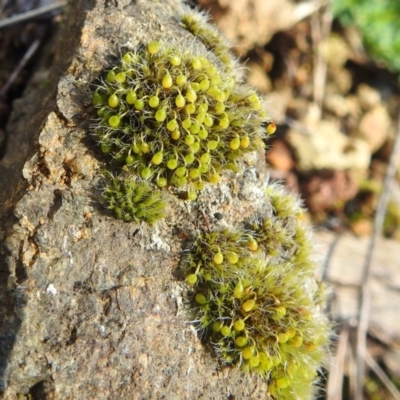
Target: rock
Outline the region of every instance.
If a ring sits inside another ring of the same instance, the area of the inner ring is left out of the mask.
[[[311,124],[304,124],[313,133],[308,135],[292,129],[288,132],[287,139],[296,156],[298,168],[302,171],[319,170],[326,169],[335,170],[354,169],[365,170],[369,167],[371,153],[368,145],[365,141],[355,138],[350,138],[341,133],[334,123],[327,121],[318,121]]]
[[[60,39],[42,62],[42,69],[52,72],[38,71],[22,98],[16,102],[7,129],[11,133],[8,151],[0,164],[0,391],[5,399],[25,398],[50,399],[221,399],[231,398],[250,399],[266,398],[268,388],[265,380],[243,374],[238,368],[223,368],[209,347],[203,344],[193,325],[192,294],[179,267],[180,258],[188,251],[187,239],[199,231],[234,228],[260,214],[272,216],[271,200],[266,196],[267,176],[263,150],[260,157],[254,152],[247,157],[238,173],[223,172],[219,184],[206,186],[195,202],[186,201],[165,190],[168,201],[165,219],[154,226],[143,223],[125,223],[112,217],[101,203],[101,173],[108,159],[93,142],[91,135],[96,114],[92,104],[93,91],[97,80],[124,48],[135,49],[147,41],[162,40],[180,48],[197,48],[192,34],[180,27],[176,15],[183,6],[180,1],[140,1],[122,0],[115,2],[77,0],[70,5],[70,13]],[[298,227],[298,206],[284,195],[282,205],[286,218],[282,233],[288,225],[288,237],[302,231]],[[308,291],[299,292],[301,299],[316,291],[316,283],[308,271],[305,276]],[[298,257],[286,240],[278,245],[287,256]],[[39,84],[41,76],[49,76],[50,90]],[[322,317],[318,307],[313,307],[320,332]],[[282,253],[272,256],[281,264]],[[304,245],[307,235],[299,234]]]
[[[391,125],[391,119],[388,113],[386,108],[382,105],[377,104],[361,118],[356,136],[363,139],[369,145],[371,153],[375,153],[385,142],[389,138],[391,131],[390,129]]]
[[[381,96],[379,91],[368,85],[363,83],[361,83],[357,88],[357,96],[359,100],[359,102],[362,108],[367,111],[379,105],[381,101]]]

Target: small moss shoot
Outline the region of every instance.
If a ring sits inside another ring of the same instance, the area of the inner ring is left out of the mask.
[[[205,331],[218,357],[226,364],[239,366],[245,372],[261,376],[268,381],[270,395],[277,399],[310,399],[314,393],[318,369],[324,359],[328,342],[329,324],[321,309],[326,297],[322,286],[314,279],[315,265],[312,260],[309,240],[304,233],[305,229],[301,221],[301,209],[295,200],[273,185],[268,191],[274,210],[274,216],[260,216],[236,230],[228,229],[198,234],[189,253],[181,263],[187,274],[187,280],[194,290],[193,303],[197,311],[196,321],[199,331]]]
[[[108,174],[107,184],[104,189],[103,195],[108,209],[110,209],[117,219],[121,219],[126,222],[138,222],[143,221],[152,224],[165,217],[166,200],[160,191],[155,190],[146,182],[140,182],[130,177],[113,177]]]

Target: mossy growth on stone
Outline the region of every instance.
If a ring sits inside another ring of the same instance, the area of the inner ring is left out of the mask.
[[[129,176],[114,177],[107,173],[107,182],[105,186],[103,194],[107,208],[111,210],[114,215],[117,219],[121,219],[126,222],[138,222],[143,221],[152,224],[165,217],[166,202],[162,193],[150,187],[147,182],[140,181]]]
[[[199,233],[190,250],[181,263],[187,275],[187,280],[194,290],[193,303],[197,311],[195,320],[199,330],[205,332],[217,355],[223,363],[240,367],[245,372],[258,375],[267,380],[270,395],[277,399],[310,399],[314,393],[318,370],[325,356],[329,330],[329,323],[320,306],[325,303],[325,295],[321,284],[314,279],[315,266],[311,256],[311,247],[301,220],[301,208],[296,201],[275,186],[268,187],[268,193],[273,205],[273,215],[257,216],[252,222],[246,223],[236,229],[227,229]]]
[[[151,42],[136,51],[127,51],[118,63],[108,71],[94,93],[93,100],[99,117],[95,129],[97,138],[103,152],[111,154],[122,166],[146,180],[152,181],[161,188],[170,185],[178,187],[186,186],[193,191],[201,190],[205,182],[218,183],[222,170],[229,169],[238,172],[237,162],[244,154],[261,149],[268,134],[265,126],[270,121],[262,106],[260,98],[256,92],[239,82],[236,74],[227,72],[218,58],[200,45],[187,49],[180,49],[157,42]]]

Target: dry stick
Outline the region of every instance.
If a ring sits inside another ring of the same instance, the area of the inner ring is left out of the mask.
[[[395,400],[400,400],[400,393],[383,370],[382,369],[371,356],[367,351],[365,355],[365,360],[368,365],[378,377],[381,381],[386,387],[388,389]]]
[[[321,115],[324,96],[326,79],[327,67],[326,59],[322,53],[321,44],[325,42],[328,38],[331,30],[332,16],[330,4],[332,2],[328,1],[325,5],[325,9],[322,13],[321,19],[317,13],[312,16],[311,23],[311,33],[314,50],[314,57],[313,92],[314,102],[318,107],[319,113]]]
[[[65,1],[61,1],[61,2],[45,6],[11,17],[0,20],[0,29],[10,26],[14,24],[18,23],[32,19],[49,12],[60,8],[66,5],[68,3]]]
[[[40,44],[41,41],[37,38],[31,45],[18,64],[16,68],[10,76],[7,81],[3,87],[0,91],[0,98],[4,96],[20,72],[25,66],[29,60],[34,54],[38,48]]]
[[[357,378],[355,390],[354,400],[363,400],[363,392],[365,373],[366,342],[369,320],[369,311],[371,299],[371,295],[369,283],[369,279],[371,274],[372,258],[373,252],[377,239],[381,232],[390,192],[390,184],[396,173],[398,156],[400,149],[400,113],[399,115],[397,131],[385,177],[382,192],[379,200],[373,227],[373,231],[371,237],[364,264],[359,297],[359,310],[358,317],[356,358],[357,364]]]
[[[348,343],[349,337],[349,327],[346,323],[346,325],[342,326],[339,336],[338,345],[336,353],[336,361],[329,371],[329,376],[327,385],[326,400],[342,400],[342,388],[343,384],[344,368],[347,352]]]

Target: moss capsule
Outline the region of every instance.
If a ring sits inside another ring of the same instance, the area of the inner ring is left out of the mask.
[[[245,321],[243,319],[239,319],[234,322],[234,329],[239,332],[244,330],[245,328]]]
[[[222,264],[224,259],[223,254],[221,252],[217,252],[214,256],[213,259],[214,263],[218,265]]]
[[[161,151],[154,154],[151,161],[154,165],[158,165],[162,163],[163,159],[163,152]]]
[[[168,73],[166,73],[163,78],[162,81],[162,85],[164,89],[170,89],[172,87],[173,83],[173,81],[171,75]]]
[[[250,346],[246,347],[241,351],[243,359],[248,360],[252,358],[254,354],[255,350],[253,346]]]
[[[198,279],[196,274],[191,274],[189,275],[188,275],[186,279],[187,279],[187,282],[193,285],[197,282]]]
[[[120,118],[119,116],[111,116],[108,120],[109,125],[114,128],[117,128],[120,124],[121,119]]]
[[[231,333],[231,328],[228,326],[223,326],[220,331],[223,336],[229,336]]]
[[[237,336],[235,340],[235,344],[239,347],[244,347],[248,342],[247,338],[243,336]]]
[[[195,295],[195,299],[197,303],[202,305],[207,303],[208,302],[207,298],[204,294],[200,293],[198,293]]]
[[[126,97],[126,101],[129,105],[133,105],[137,99],[137,96],[135,92],[133,91],[131,91],[127,93]]]
[[[160,46],[160,42],[155,41],[151,41],[153,42],[148,43],[147,48],[148,52],[152,55],[154,55],[159,52]]]
[[[113,108],[117,107],[119,103],[119,99],[117,95],[114,94],[112,95],[108,98],[108,105],[112,108]]]
[[[183,95],[179,94],[175,99],[175,105],[179,108],[183,108],[185,106],[186,102],[186,101]]]
[[[249,299],[251,300],[247,300],[242,306],[242,310],[246,312],[249,312],[255,308],[255,305],[256,303],[254,299]]]
[[[153,108],[155,108],[159,105],[160,101],[159,97],[157,95],[153,95],[155,96],[150,97],[149,102],[148,102],[150,107]]]

